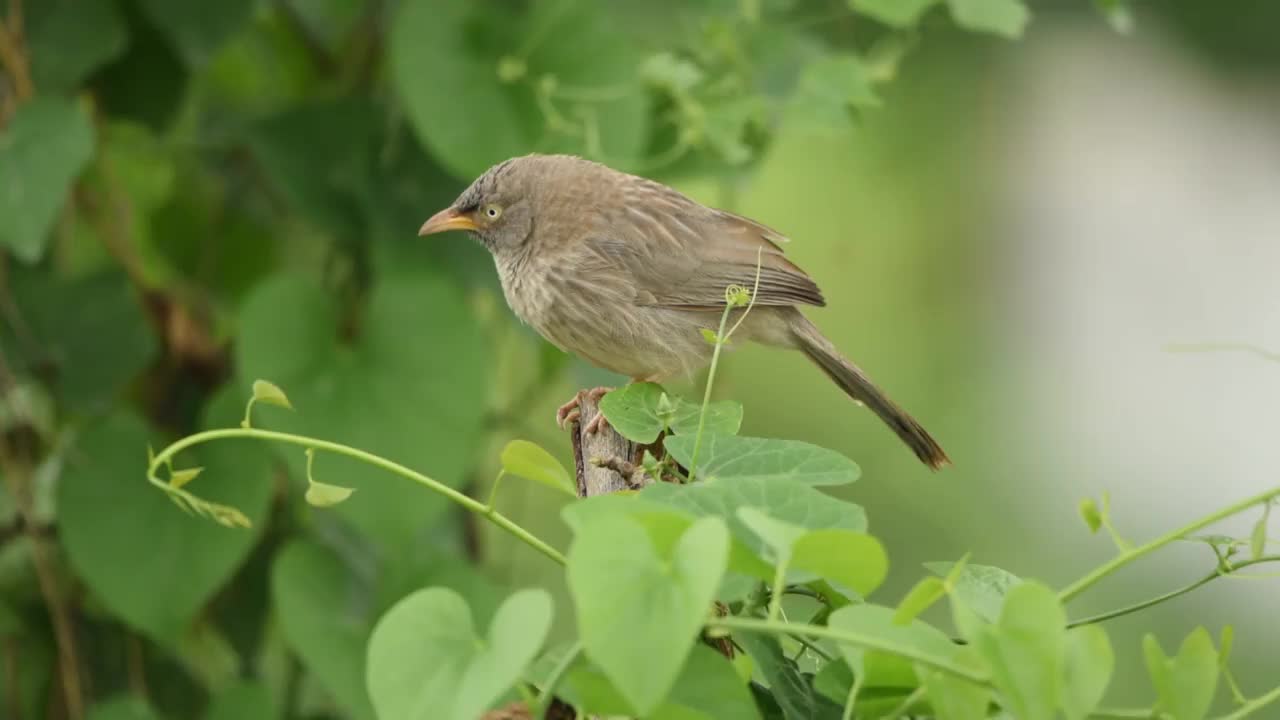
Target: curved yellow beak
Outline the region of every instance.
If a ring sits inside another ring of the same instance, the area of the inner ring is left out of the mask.
[[[443,210],[434,215],[423,224],[418,233],[420,237],[452,230],[477,230],[478,228],[471,218],[451,207]]]

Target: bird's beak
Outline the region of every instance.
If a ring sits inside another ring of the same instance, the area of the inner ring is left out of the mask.
[[[419,237],[452,230],[475,230],[479,228],[470,217],[459,212],[454,208],[450,207],[435,214],[423,224],[418,233]]]

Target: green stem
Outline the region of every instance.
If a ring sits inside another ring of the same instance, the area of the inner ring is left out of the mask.
[[[707,623],[707,628],[731,631],[735,630],[783,635],[795,633],[814,637],[830,639],[866,649],[889,653],[985,687],[991,687],[991,680],[987,675],[955,663],[945,658],[924,653],[914,648],[877,637],[824,626],[772,621],[755,618],[732,616],[713,619]]]
[[[742,323],[753,308],[759,288],[763,248],[758,253],[754,284],[744,311],[732,328],[726,333],[727,321],[733,309],[737,306],[729,297],[729,291],[733,286],[726,287],[726,306],[720,321],[703,397],[690,465],[688,479],[692,483],[695,479],[697,462],[714,381],[722,348]]]
[[[1219,720],[1240,720],[1276,701],[1280,699],[1280,686],[1253,700],[1242,706],[1235,711],[1218,719]]]
[[[842,720],[852,720],[855,706],[861,689],[864,676],[864,673],[858,673],[854,678],[853,682],[842,713]]]
[[[535,720],[542,720],[554,697],[554,690],[584,650],[580,641],[573,645],[557,665],[553,669],[539,695],[530,716]]]
[[[690,483],[695,480],[698,457],[703,436],[706,417],[718,364],[722,348],[725,343],[724,335],[729,315],[733,308],[732,305],[727,305],[720,321],[704,392],[703,400],[690,463],[688,478]]]
[[[775,571],[767,616],[768,621],[774,622],[780,619],[782,601],[786,588],[785,578],[790,559],[789,554],[779,558]]]
[[[885,716],[885,720],[896,720],[906,714],[908,710],[919,702],[923,698],[926,691],[925,687],[922,686],[917,688],[905,698],[903,702]]]
[[[187,448],[211,441],[234,438],[250,438],[281,442],[343,455],[383,469],[424,486],[442,495],[472,512],[480,515],[562,566],[567,563],[564,555],[516,523],[492,508],[440,482],[388,459],[342,444],[293,434],[253,428],[228,428],[201,432],[182,438],[166,447],[152,459],[148,471],[148,481],[170,494],[179,492],[155,476],[156,471],[178,453]]]
[[[1267,502],[1276,497],[1280,497],[1280,487],[1276,487],[1238,502],[1155,539],[1143,545],[1121,553],[1068,586],[1059,593],[1059,599],[1065,603],[1112,573],[1140,558],[1149,554],[1190,534],[1254,506]]]
[[[1150,607],[1167,601],[1188,593],[1220,577],[1226,577],[1241,569],[1254,565],[1272,562],[1280,562],[1280,555],[1267,555],[1218,568],[1201,578],[1185,586],[1146,600],[1124,607],[1074,621],[1068,624],[1068,628],[1097,623],[1143,610]]]

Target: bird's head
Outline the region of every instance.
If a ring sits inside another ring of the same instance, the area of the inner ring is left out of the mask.
[[[432,216],[419,230],[419,235],[424,236],[452,230],[466,230],[478,239],[494,254],[500,254],[517,249],[527,242],[533,230],[537,188],[548,173],[551,156],[530,155],[507,160],[490,168],[475,180],[450,206]]]

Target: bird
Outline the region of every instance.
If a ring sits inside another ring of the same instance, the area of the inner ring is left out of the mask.
[[[743,318],[734,337],[803,353],[846,394],[872,411],[932,470],[951,464],[947,454],[923,426],[884,393],[860,368],[848,360],[799,309],[804,306],[825,307],[825,298],[814,280],[782,253],[786,237],[762,223],[732,212],[708,207],[659,182],[574,155],[530,154],[494,164],[470,184],[452,204],[430,217],[419,229],[419,237],[454,230],[465,231],[491,252],[506,300],[519,319],[561,350],[636,382],[657,382],[694,373],[709,363],[714,349],[704,331],[716,329],[730,299],[725,294],[730,285],[753,290],[748,308],[733,309],[731,319]],[[576,400],[560,408],[561,422]],[[591,390],[597,398],[609,388]]]

